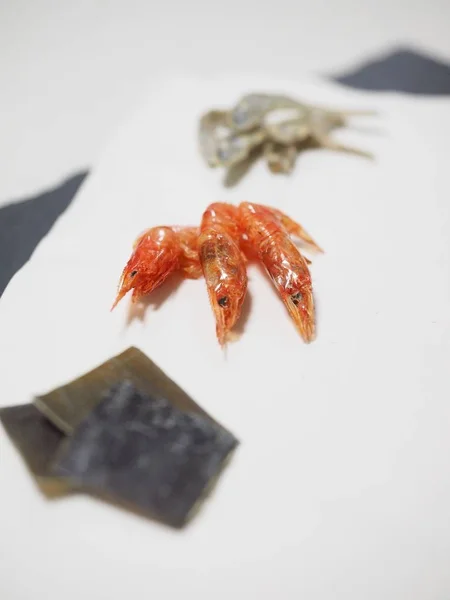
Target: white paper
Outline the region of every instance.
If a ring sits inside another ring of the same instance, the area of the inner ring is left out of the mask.
[[[177,79],[155,83],[155,91],[119,132],[70,207],[8,287],[0,303],[1,406],[22,403],[89,370],[131,345],[138,346],[242,442],[214,493],[193,522],[183,532],[175,532],[85,496],[50,502],[41,497],[18,455],[4,434],[1,439],[0,581],[24,600],[41,592],[47,600],[89,598],[116,600],[135,597],[216,599],[251,598],[378,600],[445,598],[450,594],[450,445],[449,426],[450,186],[446,171],[450,142],[449,100],[358,93],[312,79],[296,82],[230,77],[218,80]],[[303,343],[266,277],[256,267],[249,268],[251,305],[240,340],[223,353],[216,342],[214,321],[203,281],[187,281],[169,294],[171,286],[154,294],[159,307],[127,326],[128,299],[110,314],[118,280],[137,233],[156,224],[197,224],[208,203],[250,201],[276,206],[301,222],[326,251],[313,259],[311,270],[318,309],[318,338],[312,345]],[[300,157],[292,177],[274,177],[261,162],[234,189],[223,188],[223,172],[207,169],[196,150],[196,126],[202,110],[233,104],[242,93],[257,91],[282,92],[332,107],[377,109],[380,116],[355,120],[359,127],[336,134],[342,141],[375,152],[376,162],[324,150],[309,151]]]

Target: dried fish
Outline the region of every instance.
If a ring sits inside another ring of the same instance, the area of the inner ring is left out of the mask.
[[[297,154],[307,140],[315,146],[354,154],[372,159],[371,153],[338,143],[330,135],[332,130],[345,126],[350,117],[375,115],[373,111],[343,110],[329,109],[304,103],[283,95],[275,95],[255,93],[244,96],[229,110],[212,110],[201,116],[199,128],[199,146],[202,157],[209,166],[229,169],[246,161],[252,153],[257,152],[264,158],[271,171],[275,173],[290,173],[295,165],[294,150]]]

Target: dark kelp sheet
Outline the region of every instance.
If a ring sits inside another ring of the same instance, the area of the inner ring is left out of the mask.
[[[91,492],[176,527],[184,525],[238,444],[235,437],[215,421],[138,349],[131,348],[82,377],[35,400],[34,404],[5,408],[0,411],[0,418],[6,430],[44,491],[51,483]]]
[[[68,485],[54,478],[51,472],[53,458],[66,436],[42,415],[33,404],[24,404],[0,409],[0,419],[8,435],[21,454],[29,470],[36,480],[41,490],[46,496],[51,497],[67,492]]]

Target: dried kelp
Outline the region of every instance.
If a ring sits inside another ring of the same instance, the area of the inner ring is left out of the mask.
[[[47,394],[36,397],[34,402],[37,408],[44,414],[59,428],[67,434],[71,433],[102,399],[102,395],[115,384],[126,379],[134,383],[144,392],[148,389],[151,393],[155,388],[175,406],[186,411],[193,411],[206,415],[205,411],[195,403],[191,397],[162,371],[159,367],[137,348],[132,347],[75,380],[52,391]]]
[[[36,480],[42,491],[48,496],[59,495],[67,490],[67,484],[57,481],[51,472],[52,461],[65,436],[61,431],[57,428],[32,404],[24,404],[0,409],[0,419],[9,437],[22,456],[29,470]]]
[[[69,488],[89,492],[157,519],[174,527],[182,526],[203,497],[238,443],[233,435],[214,420],[185,392],[137,348],[131,348],[74,381],[36,399],[34,404],[5,408],[0,411],[0,420],[41,487],[53,486],[60,490]]]
[[[128,502],[164,522],[174,526],[183,525],[210,482],[217,476],[230,452],[235,448],[237,441],[232,435],[206,417],[195,413],[187,413],[175,407],[154,389],[152,393],[143,393],[130,381],[124,381],[113,386],[101,402],[80,425],[64,445],[53,470],[56,475],[67,479],[78,486]]]

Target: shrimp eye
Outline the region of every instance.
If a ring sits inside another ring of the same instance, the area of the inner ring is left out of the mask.
[[[302,299],[303,297],[300,291],[291,296],[291,299],[296,306],[297,306]]]
[[[226,296],[224,296],[218,299],[218,304],[222,307],[226,307],[228,304],[228,297]]]
[[[134,277],[137,273],[138,272],[137,270],[133,270],[130,274],[130,277]]]

